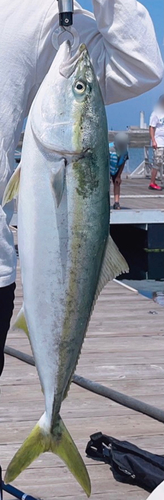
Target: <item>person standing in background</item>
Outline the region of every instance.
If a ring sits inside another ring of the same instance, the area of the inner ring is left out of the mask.
[[[114,202],[113,209],[120,209],[120,195],[121,175],[122,173],[126,162],[129,158],[127,149],[128,141],[128,136],[125,132],[120,132],[115,135],[114,142],[109,144],[110,170],[110,176],[113,182],[114,190]]]
[[[161,95],[155,108],[150,117],[149,127],[149,131],[152,145],[153,149],[153,166],[151,176],[151,180],[149,185],[149,189],[159,191],[163,188],[156,183],[156,178],[158,171],[164,164],[164,94]]]

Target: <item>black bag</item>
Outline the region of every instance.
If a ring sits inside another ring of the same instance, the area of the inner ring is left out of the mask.
[[[141,449],[134,445],[126,441],[120,441],[114,438],[105,435],[100,432],[90,435],[90,440],[87,445],[86,450],[87,456],[96,460],[99,460],[109,464],[114,477],[117,481],[136,485],[144,489],[149,492],[152,492],[164,479],[164,456],[156,455]]]

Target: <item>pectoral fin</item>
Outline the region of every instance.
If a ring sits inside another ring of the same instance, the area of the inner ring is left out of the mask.
[[[121,274],[129,271],[129,269],[128,265],[126,261],[118,249],[117,245],[114,242],[111,236],[109,234],[108,241],[106,247],[102,266],[99,278],[99,280],[95,296],[94,304],[97,299],[100,293],[106,284],[117,276]]]
[[[2,202],[2,207],[8,203],[15,197],[18,195],[19,190],[20,176],[21,169],[21,165],[20,163],[12,175],[5,189]]]
[[[24,307],[23,305],[19,312],[13,326],[13,330],[18,328],[19,329],[23,330],[26,334],[29,339],[29,333],[25,317],[24,312]]]
[[[57,205],[58,207],[60,203],[62,198],[65,184],[65,167],[66,169],[65,163],[65,159],[61,159],[59,163],[54,167],[56,168],[52,170],[51,175],[51,180],[52,188],[54,192],[56,200]]]

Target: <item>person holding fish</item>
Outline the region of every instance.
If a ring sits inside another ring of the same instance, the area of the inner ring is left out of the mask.
[[[36,365],[45,399],[45,412],[8,467],[5,481],[10,482],[42,452],[50,450],[61,457],[89,496],[90,492],[90,480],[83,461],[59,414],[62,401],[66,397],[78,359],[91,313],[98,295],[108,280],[125,271],[129,268],[109,235],[109,196],[108,192],[109,164],[108,133],[104,105],[130,98],[145,92],[159,83],[163,73],[163,65],[156,39],[152,22],[146,9],[134,0],[93,0],[94,14],[84,10],[75,1],[74,26],[79,36],[79,49],[71,53],[71,44],[63,42],[57,54],[52,43],[52,36],[58,26],[58,8],[54,0],[28,0],[11,2],[2,0],[0,19],[1,37],[0,74],[1,104],[0,127],[1,151],[0,176],[0,266],[1,307],[0,314],[0,353],[1,373],[3,368],[3,350],[13,308],[16,266],[16,258],[12,236],[9,227],[13,210],[13,196],[19,192],[18,217],[18,239],[23,285],[24,304],[18,316],[17,325],[25,330],[29,335]],[[29,113],[22,150],[21,164],[11,177],[13,170],[14,151],[18,142],[24,119]]]
[[[0,203],[1,203],[5,187],[13,171],[14,165],[14,152],[19,140],[24,118],[27,116],[34,97],[52,62],[56,52],[52,44],[52,35],[58,26],[58,11],[57,0],[46,0],[41,3],[37,0],[15,0],[14,5],[8,0],[2,0],[0,17],[1,37],[0,76],[0,101],[1,105],[0,124]],[[149,90],[160,83],[163,73],[163,65],[152,22],[150,17],[144,6],[135,0],[93,0],[93,13],[82,9],[78,3],[74,3],[74,25],[80,37],[80,42],[85,41],[98,79],[105,104],[110,104],[131,98]],[[13,309],[16,271],[16,256],[11,232],[9,226],[13,212],[13,202],[3,209],[0,204],[0,349],[0,373],[2,373],[4,362],[3,351]]]

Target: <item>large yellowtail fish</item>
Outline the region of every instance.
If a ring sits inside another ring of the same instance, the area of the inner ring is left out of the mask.
[[[35,98],[29,114],[23,144],[21,165],[16,171],[10,180],[4,195],[4,205],[19,190],[18,218],[19,250],[23,285],[24,307],[19,316],[18,325],[29,332],[30,341],[45,400],[45,412],[12,460],[7,469],[5,481],[10,482],[33,461],[41,453],[50,450],[61,457],[89,497],[90,494],[90,480],[84,463],[73,441],[60,416],[61,403],[66,396],[74,373],[95,301],[103,287],[108,281],[127,269],[127,264],[109,235],[109,167],[108,134],[105,110],[99,86],[85,45],[80,46],[75,56],[71,57],[69,42],[63,42]]]

